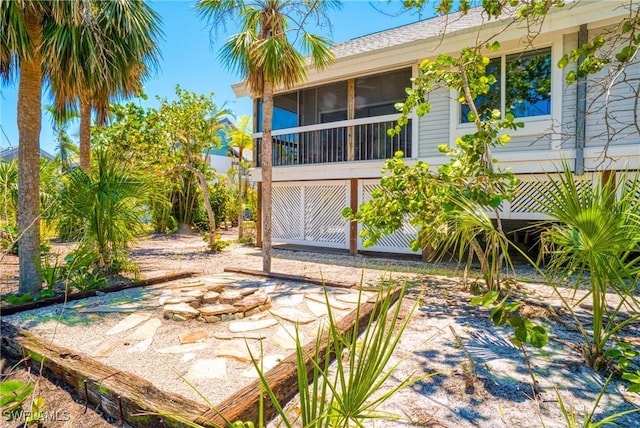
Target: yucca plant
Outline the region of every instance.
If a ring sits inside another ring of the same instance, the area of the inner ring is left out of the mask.
[[[401,288],[396,306],[392,310],[394,287],[385,288],[381,287],[377,296],[377,306],[365,325],[360,325],[360,298],[356,307],[355,322],[350,334],[341,332],[335,319],[325,292],[328,314],[327,337],[328,345],[324,351],[319,351],[324,329],[319,329],[314,354],[308,354],[296,336],[296,363],[298,376],[299,408],[293,418],[277,400],[255,358],[254,363],[262,384],[279,414],[284,425],[288,427],[298,426],[307,427],[339,427],[362,426],[364,421],[374,419],[391,420],[399,417],[376,409],[400,390],[434,374],[407,378],[389,389],[383,387],[403,360],[391,363],[391,358],[406,327],[411,318],[411,314],[407,315],[404,322],[400,322],[401,303],[406,289],[406,285]],[[310,375],[307,369],[307,360],[313,365]],[[337,355],[335,366],[331,365],[332,358]]]
[[[493,220],[489,217],[489,206],[485,206],[467,197],[458,194],[449,196],[448,203],[443,206],[443,210],[446,215],[440,218],[445,222],[437,227],[425,228],[422,237],[422,241],[433,243],[436,250],[434,257],[441,259],[450,253],[457,253],[458,260],[463,260],[467,253],[467,262],[465,268],[464,280],[466,284],[470,266],[475,254],[480,264],[480,269],[488,290],[497,291],[501,290],[500,281],[500,274],[503,266],[513,270],[513,265],[509,254],[510,242],[504,233],[496,227]]]
[[[83,220],[83,244],[96,250],[98,254],[97,266],[105,271],[109,271],[115,258],[121,256],[126,248],[136,237],[141,228],[143,216],[143,204],[146,200],[147,191],[142,181],[126,169],[125,165],[115,162],[107,149],[101,149],[96,152],[95,163],[89,175],[80,169],[75,169],[68,174],[65,188],[62,197],[62,208],[70,215]]]
[[[575,177],[566,163],[557,178],[549,177],[549,181],[540,183],[540,189],[533,197],[541,206],[540,212],[553,219],[541,236],[543,257],[548,258],[547,271],[551,283],[567,308],[571,311],[585,341],[585,363],[597,370],[603,368],[606,362],[605,353],[611,338],[624,327],[640,318],[637,294],[640,275],[640,205],[637,198],[640,188],[637,171],[633,174],[620,174],[616,180],[599,175],[593,184],[586,176]],[[587,293],[576,305],[590,297],[592,301],[592,330],[576,316],[573,305],[559,292],[558,285],[566,281],[572,281],[576,289],[586,281],[590,286]],[[620,319],[622,309],[630,309],[628,318]],[[618,296],[617,303],[608,298],[610,291]]]

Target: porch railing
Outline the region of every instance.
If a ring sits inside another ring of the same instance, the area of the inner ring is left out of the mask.
[[[405,157],[411,157],[412,146],[411,135],[412,126],[411,119],[399,134],[392,137],[387,134],[387,130],[395,126],[397,115],[383,116],[328,123],[273,131],[272,138],[273,166],[282,166],[377,160],[392,158],[397,151],[402,151]],[[260,161],[262,149],[262,133],[254,134],[255,142],[255,153],[256,165],[260,166]],[[353,136],[351,144],[349,136],[351,132]]]

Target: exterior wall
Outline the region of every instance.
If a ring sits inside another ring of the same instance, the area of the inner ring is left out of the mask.
[[[232,166],[232,158],[228,156],[209,155],[209,163],[211,167],[215,169],[217,174],[225,174]]]
[[[444,160],[447,158],[437,149],[440,144],[450,144],[449,107],[450,99],[449,94],[449,90],[445,88],[439,88],[432,92],[430,96],[432,107],[430,113],[419,119],[419,128],[418,157],[422,159],[437,158]]]
[[[568,85],[564,83],[562,91],[562,123],[559,128],[562,133],[561,149],[575,149],[576,144],[577,96],[577,85]],[[573,49],[578,48],[578,32],[567,34],[563,36],[563,54],[568,54]],[[566,82],[566,77],[569,72],[576,69],[575,65],[571,65],[563,70],[562,75],[562,81]]]
[[[638,134],[637,101],[637,84],[632,82],[624,83],[626,79],[638,79],[640,75],[640,61],[636,61],[627,67],[624,73],[619,73],[606,67],[601,73],[590,78],[587,88],[587,105],[590,112],[587,116],[586,147],[602,147],[609,143],[613,145],[640,145],[640,138]],[[590,30],[589,37],[609,32],[613,30],[607,27]],[[609,110],[605,109],[608,102],[610,106]],[[610,118],[607,122],[604,117]]]

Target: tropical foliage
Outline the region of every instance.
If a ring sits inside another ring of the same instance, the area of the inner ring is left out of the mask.
[[[124,257],[126,248],[136,237],[140,229],[144,213],[143,207],[148,191],[143,182],[123,164],[112,161],[109,150],[103,149],[96,152],[96,161],[92,172],[88,174],[81,169],[75,169],[67,175],[62,196],[62,208],[65,213],[81,221],[82,243],[97,253],[97,267],[106,272],[111,271],[115,261]]]
[[[248,116],[243,116],[239,118],[235,127],[229,131],[229,147],[238,149],[237,171],[235,175],[238,183],[237,200],[238,238],[242,240],[244,233],[243,226],[246,188],[247,184],[245,178],[246,172],[250,166],[249,162],[244,159],[244,150],[253,150],[253,141],[251,129],[251,118]]]
[[[579,290],[584,282],[589,284],[588,290],[576,301],[571,303],[570,297],[564,294],[560,285],[553,286],[556,293],[572,313],[585,341],[584,353],[586,363],[598,370],[604,368],[607,363],[605,353],[612,345],[611,341],[621,329],[640,318],[640,303],[638,296],[640,280],[640,207],[637,196],[640,192],[640,182],[637,176],[622,174],[616,178],[600,175],[594,184],[586,177],[575,177],[568,166],[564,165],[563,171],[558,177],[540,183],[539,193],[534,197],[540,204],[541,212],[549,216],[553,221],[542,235],[542,254],[547,260],[546,270],[551,284],[573,283],[574,289]],[[587,299],[591,299],[592,317],[587,324],[577,314],[577,306]]]
[[[43,81],[47,78],[51,84],[58,110],[62,110],[64,104],[86,93],[88,88],[98,91],[92,98],[106,104],[109,95],[130,91],[144,75],[148,62],[153,62],[156,51],[155,44],[156,16],[145,2],[92,2],[78,1],[58,2],[52,1],[34,2],[21,0],[0,2],[0,74],[5,82],[19,75],[18,106],[19,153],[18,181],[19,185],[18,220],[20,279],[20,292],[38,294],[41,285],[40,252],[39,157],[39,137],[41,125],[41,102]],[[84,134],[82,141],[88,143],[87,101],[80,105]],[[88,151],[84,150],[86,154],[81,165],[88,169]],[[127,14],[135,9],[135,13]]]

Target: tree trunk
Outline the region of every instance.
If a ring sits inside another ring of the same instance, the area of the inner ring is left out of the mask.
[[[91,146],[90,142],[91,138],[90,130],[91,124],[91,101],[86,96],[82,95],[80,98],[80,127],[79,134],[80,142],[79,146],[80,158],[80,167],[86,174],[90,174],[90,168]]]
[[[238,218],[238,237],[239,239],[243,238],[243,222],[244,218],[243,211],[243,200],[244,202],[243,193],[243,176],[244,168],[242,167],[243,153],[243,149],[241,146],[239,149],[238,174],[238,205],[239,209]]]
[[[263,240],[262,244],[263,262],[263,271],[268,273],[271,272],[272,221],[272,129],[273,103],[273,86],[272,82],[266,81],[264,85],[263,98],[263,127],[261,162],[262,174],[262,225]]]
[[[210,203],[206,177],[204,175],[201,171],[188,165],[183,165],[183,167],[194,173],[198,177],[201,191],[203,196],[204,202],[205,207],[207,212],[209,223],[209,247],[210,251],[215,251],[215,232],[216,228],[215,217],[213,210]]]
[[[40,159],[39,138],[41,127],[41,104],[42,72],[40,46],[42,38],[42,14],[31,4],[27,3],[24,8],[23,14],[23,20],[32,44],[32,58],[22,60],[20,64],[20,71],[17,113],[17,122],[19,133],[18,185],[19,189],[18,196],[19,268],[19,292],[39,295],[41,288],[40,261],[40,242],[39,165]]]

